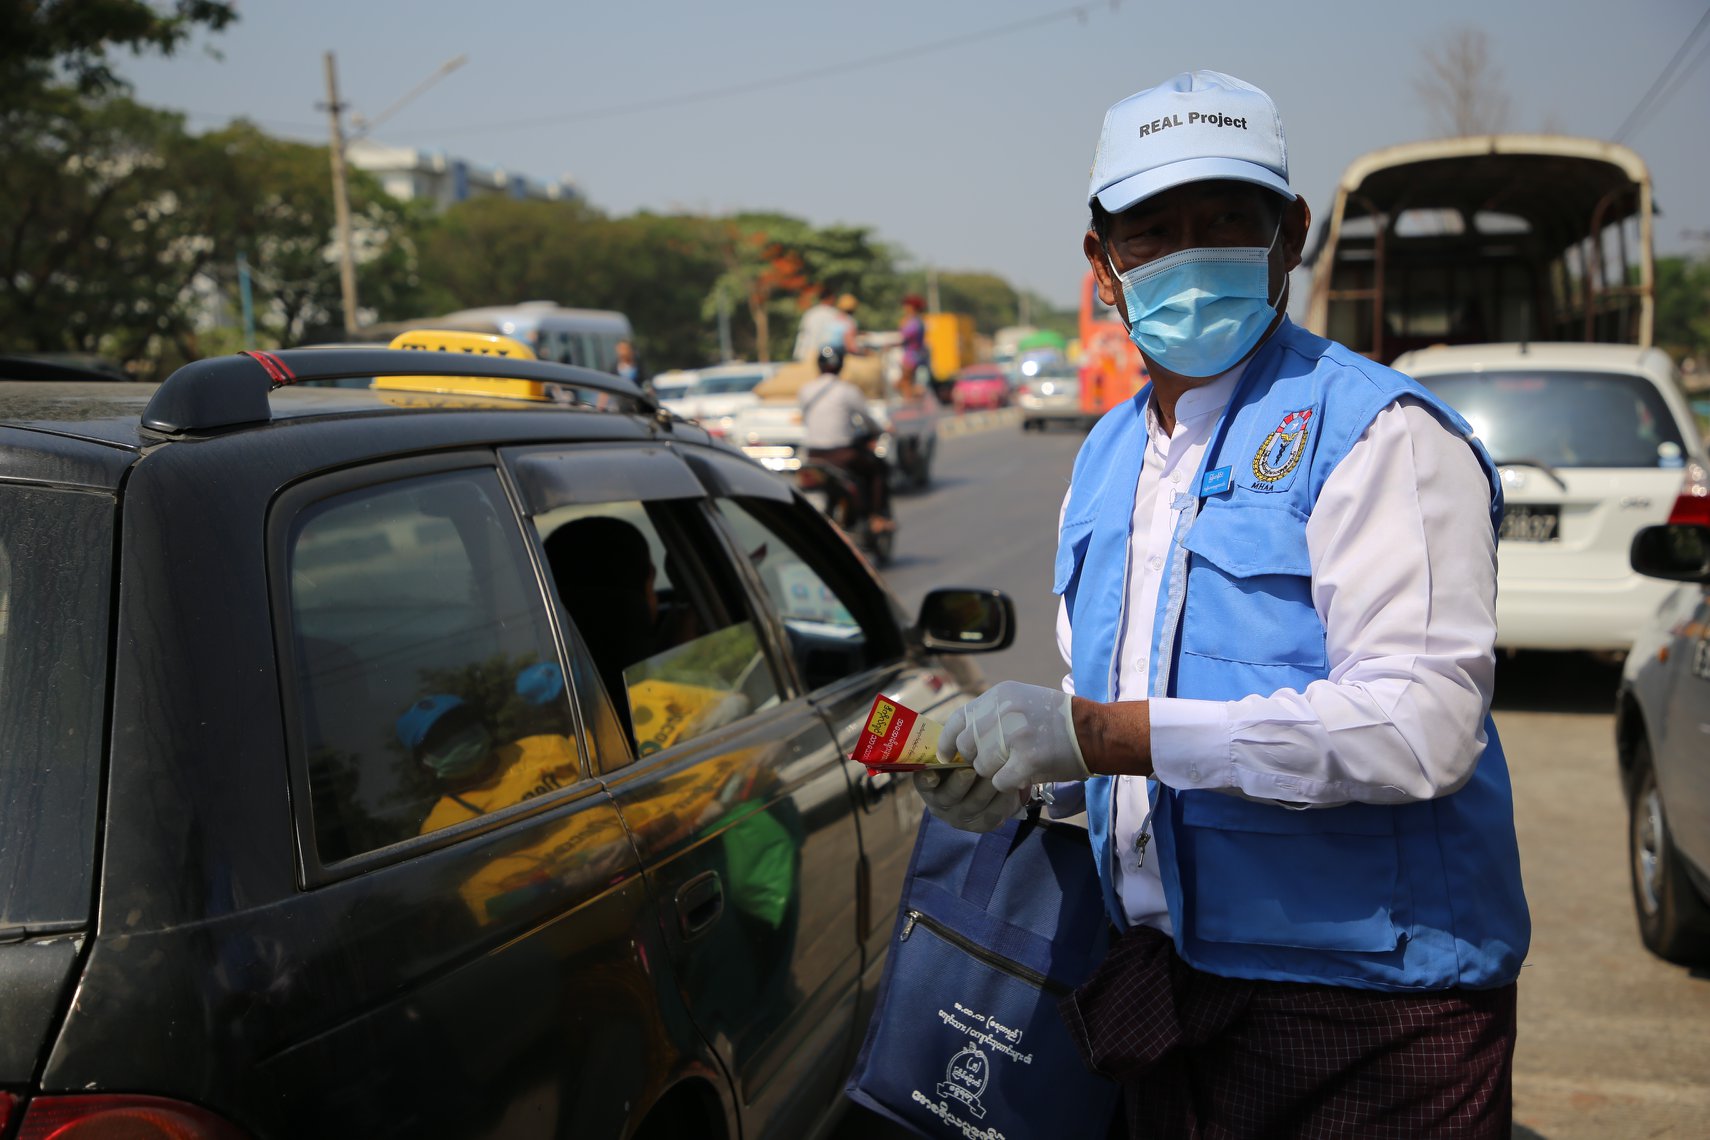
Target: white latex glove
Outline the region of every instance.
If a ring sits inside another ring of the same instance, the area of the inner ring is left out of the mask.
[[[953,713],[946,722],[938,744],[939,757],[946,760],[959,753],[964,760],[971,761],[977,774],[990,780],[996,791],[1012,793],[1036,784],[1089,779],[1091,774],[1083,759],[1073,725],[1070,694],[1057,689],[1004,680]]]
[[[962,830],[980,833],[989,832],[1020,811],[1025,801],[1014,792],[999,792],[988,779],[979,776],[970,768],[961,767],[949,772],[926,771],[914,774],[914,785],[928,809],[936,818]]]

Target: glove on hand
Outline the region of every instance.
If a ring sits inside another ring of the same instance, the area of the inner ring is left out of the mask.
[[[1012,793],[1036,784],[1087,779],[1091,774],[1084,761],[1073,725],[1071,695],[1060,690],[1004,680],[956,711],[947,721],[938,744],[939,757],[947,760],[958,753],[999,792]]]
[[[992,831],[1020,810],[1023,800],[1013,792],[999,792],[990,781],[979,776],[970,768],[959,768],[946,772],[916,772],[914,779],[915,788],[931,813],[940,820],[962,830],[979,833]]]

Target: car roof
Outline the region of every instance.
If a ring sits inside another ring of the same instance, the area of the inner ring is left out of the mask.
[[[1393,367],[1402,372],[1415,375],[1521,368],[1632,372],[1659,377],[1668,376],[1672,368],[1666,355],[1657,349],[1634,345],[1568,342],[1510,342],[1466,345],[1439,345],[1406,353],[1395,361]]]

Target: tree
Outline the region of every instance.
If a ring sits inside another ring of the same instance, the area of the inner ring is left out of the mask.
[[[235,289],[235,258],[242,251],[252,268],[259,326],[267,340],[285,347],[320,338],[342,329],[339,271],[333,244],[335,215],[326,148],[272,138],[250,123],[240,122],[202,137],[202,143],[217,155],[219,183],[207,197],[206,225],[219,253],[212,274],[230,292]],[[390,197],[367,171],[351,170],[347,175],[358,268],[366,303],[383,316],[414,315],[422,300],[413,232],[420,220],[411,205]]]
[[[23,350],[104,353],[129,361],[150,355],[161,341],[188,352],[193,323],[187,301],[215,254],[202,207],[211,178],[209,149],[184,131],[182,117],[137,105],[124,97],[85,100],[55,89],[0,114],[0,130],[8,140],[8,159],[0,165],[0,345]]]
[[[543,299],[574,307],[614,309],[626,313],[635,329],[638,349],[649,368],[699,365],[711,356],[714,333],[698,319],[702,302],[725,267],[726,225],[698,217],[644,213],[613,220],[584,203],[525,201],[494,197],[461,202],[426,227],[420,242],[419,296],[430,303],[422,312],[391,314],[410,317],[447,309]]]
[[[1507,128],[1511,102],[1493,62],[1486,34],[1476,27],[1464,26],[1448,32],[1440,43],[1424,50],[1423,69],[1414,79],[1414,88],[1429,117],[1432,128],[1447,136],[1462,136],[1496,133]]]
[[[800,296],[810,283],[799,248],[809,232],[804,223],[780,215],[748,215],[731,221],[723,248],[725,269],[715,281],[703,305],[703,317],[721,304],[742,303],[746,308],[753,326],[756,359],[764,363],[776,355],[788,358],[789,352],[774,342],[771,326],[774,304],[781,299],[787,305]]]
[[[1656,259],[1655,342],[1679,359],[1710,360],[1710,257],[1667,256]]]
[[[1019,310],[1017,293],[1005,279],[991,273],[946,272],[938,274],[938,289],[941,307],[946,311],[972,315],[977,331],[989,335],[1001,328],[1017,324]]]
[[[123,48],[135,53],[154,51],[170,55],[199,27],[219,32],[237,17],[234,0],[175,0],[170,4],[141,0],[14,0],[0,8],[0,107],[27,100],[29,95],[65,80],[87,95],[105,93],[124,86],[111,68],[110,50]]]

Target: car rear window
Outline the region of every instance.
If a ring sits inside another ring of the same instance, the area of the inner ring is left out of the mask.
[[[494,471],[454,471],[364,488],[314,503],[293,522],[289,551],[291,624],[316,852],[324,866],[507,809],[570,786],[586,775],[571,722],[569,697],[522,536]]]
[[[1680,429],[1657,388],[1647,379],[1632,374],[1538,370],[1516,370],[1426,376],[1419,380],[1466,418],[1497,463],[1530,461],[1556,468],[1651,468],[1684,466],[1686,454]]]
[[[113,501],[105,495],[0,484],[0,938],[10,928],[36,929],[89,921],[98,808],[110,624]]]

